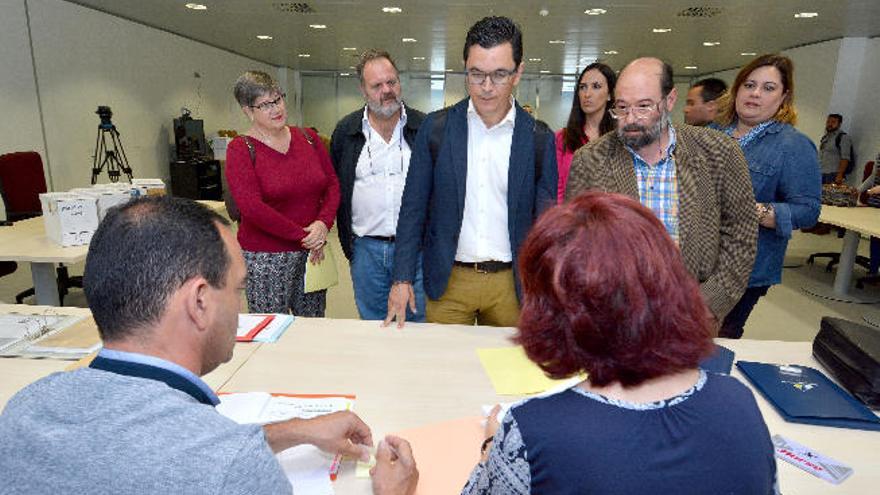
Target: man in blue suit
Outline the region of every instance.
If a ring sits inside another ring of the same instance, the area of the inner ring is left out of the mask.
[[[512,94],[522,75],[522,34],[515,22],[503,17],[486,17],[475,24],[468,32],[463,52],[469,97],[449,108],[430,114],[420,128],[414,145],[396,232],[397,247],[385,326],[395,319],[403,327],[407,307],[415,311],[414,282],[420,250],[422,251],[427,322],[515,326],[519,315],[518,286],[516,263],[518,249],[538,215],[555,201],[557,174],[553,136],[545,124],[536,121],[514,101]]]

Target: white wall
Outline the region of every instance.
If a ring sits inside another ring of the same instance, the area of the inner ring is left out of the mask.
[[[30,51],[25,12],[24,0],[4,0],[0,5],[0,63],[0,106],[3,110],[0,120],[0,154],[17,151],[38,151],[45,159],[37,99],[37,90],[33,76],[33,67]]]
[[[59,0],[29,0],[27,4],[30,17],[36,81],[30,59],[23,2],[4,2],[0,8],[0,56],[4,70],[0,71],[0,97],[4,110],[0,123],[4,137],[1,151],[18,148],[43,150],[35,95],[37,86],[41,97],[47,149],[44,156],[57,191],[89,184],[99,118],[94,113],[98,105],[109,105],[130,164],[136,177],[160,177],[167,180],[173,142],[172,119],[180,114],[181,107],[190,108],[194,117],[204,119],[206,135],[221,129],[247,130],[248,123],[232,96],[232,84],[244,70],[256,69],[278,74],[274,67],[171,34]],[[108,180],[105,172],[100,179],[103,183]]]
[[[856,61],[861,69],[861,73],[856,88],[857,93],[852,96],[854,114],[845,116],[844,126],[853,137],[858,162],[854,174],[854,183],[861,179],[863,166],[867,161],[876,159],[880,150],[880,120],[877,116],[880,109],[880,100],[878,96],[880,92],[880,38],[866,40],[862,59]]]
[[[835,90],[834,86],[838,56],[842,40],[838,39],[783,51],[782,53],[791,58],[795,68],[795,105],[798,111],[798,121],[797,128],[817,143],[825,132],[824,128],[832,96]]]

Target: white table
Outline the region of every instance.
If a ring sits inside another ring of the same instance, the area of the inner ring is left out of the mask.
[[[353,393],[357,395],[355,410],[371,427],[375,438],[401,430],[479,414],[481,405],[513,401],[517,397],[497,396],[474,351],[479,348],[509,346],[513,329],[451,325],[409,324],[403,330],[379,328],[378,322],[298,318],[285,335],[275,344],[236,344],[233,359],[205,377],[206,382],[217,390],[229,392],[252,391],[303,393]],[[856,472],[840,485],[834,486],[783,462],[777,463],[781,488],[785,494],[872,494],[880,484],[880,432],[873,432],[787,423],[759,393],[754,394],[771,434],[779,434],[852,466]],[[811,343],[717,339],[718,343],[733,349],[738,360],[797,364],[822,368],[811,356]],[[69,362],[13,358],[0,360],[0,408],[21,387],[49,373],[65,369]],[[336,494],[370,494],[370,480],[355,478],[351,464],[345,464],[335,485]],[[419,464],[420,471],[432,470],[432,465]],[[735,368],[733,375],[750,385]]]
[[[56,274],[56,263],[70,264],[85,261],[89,245],[62,247],[46,237],[42,216],[14,222],[12,226],[0,227],[0,261],[30,262],[36,302],[40,305],[60,306]],[[220,214],[225,214],[225,204],[221,201],[199,201]]]
[[[401,331],[395,328],[383,329],[375,322],[299,318],[277,344],[262,344],[223,387],[224,391],[258,391],[304,393],[353,393],[357,395],[355,411],[372,427],[375,439],[385,434],[451,419],[478,415],[483,404],[514,401],[516,397],[497,395],[479,362],[475,349],[509,346],[513,329],[449,325],[409,324]],[[848,493],[861,494],[873,492],[880,483],[880,433],[787,423],[756,391],[757,401],[772,434],[780,434],[852,466],[856,473],[837,488],[784,462],[777,463],[783,493],[800,494]],[[821,368],[812,358],[810,342],[739,341],[719,339],[719,343],[735,350],[737,359],[781,363],[793,363]],[[349,465],[341,473],[335,485],[337,494],[370,493],[369,480],[355,478]],[[431,470],[432,466],[420,465],[420,470]],[[738,371],[733,374],[749,385]]]
[[[833,284],[833,288],[830,292],[819,288],[804,288],[805,291],[815,296],[843,302],[851,302],[868,303],[876,301],[854,295],[850,293],[854,265],[860,240],[861,234],[872,236],[880,236],[880,209],[868,207],[841,207],[822,205],[819,222],[835,225],[846,229],[843,246]]]
[[[46,236],[42,216],[14,222],[12,226],[0,227],[0,261],[29,262],[35,291],[36,302],[41,305],[60,306],[60,302],[56,277],[56,263],[72,264],[85,261],[89,246],[79,246],[61,247]]]

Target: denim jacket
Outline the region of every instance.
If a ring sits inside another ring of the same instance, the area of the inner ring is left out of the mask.
[[[817,222],[820,211],[821,189],[821,175],[815,145],[808,137],[788,124],[774,122],[742,149],[747,160],[756,201],[760,203],[770,203],[775,210],[776,228],[770,229],[760,226],[756,259],[748,287],[768,286],[780,283],[784,255],[793,230],[811,227]]]

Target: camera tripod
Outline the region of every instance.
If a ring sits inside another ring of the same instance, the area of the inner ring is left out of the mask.
[[[125,173],[130,183],[133,178],[132,170],[128,163],[120,137],[119,133],[115,127],[109,120],[109,116],[100,114],[100,107],[98,114],[102,117],[98,129],[91,179],[91,184],[96,184],[98,177],[105,168],[111,182],[118,182],[122,173]],[[110,139],[108,144],[108,134]]]

